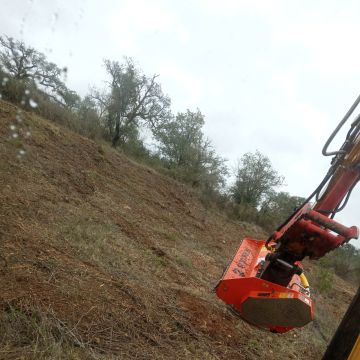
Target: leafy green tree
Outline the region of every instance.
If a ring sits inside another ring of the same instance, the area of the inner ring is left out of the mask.
[[[111,93],[109,93],[106,89],[100,90],[94,87],[90,89],[90,94],[87,96],[89,101],[88,101],[95,110],[97,112],[99,119],[101,119],[104,124],[107,128],[109,134],[111,133],[113,128],[113,124],[108,124],[108,119],[109,117],[108,110],[110,106],[111,102]]]
[[[0,43],[1,47],[0,58],[0,62],[2,69],[17,80],[21,80],[34,79],[36,75],[37,65],[41,59],[41,54],[37,52],[34,48],[28,47],[22,42],[13,39],[13,38],[6,36],[0,36]]]
[[[130,58],[125,58],[125,62],[121,64],[115,61],[105,60],[105,67],[110,77],[109,87],[110,93],[98,93],[96,98],[98,102],[105,110],[102,115],[106,117],[107,128],[112,139],[112,144],[115,148],[118,143],[125,143],[129,135],[138,129],[141,123],[153,128],[159,122],[170,116],[170,98],[163,94],[161,87],[156,81],[157,75],[150,77],[145,76],[134,64]]]
[[[203,141],[203,137],[202,128],[204,124],[204,118],[200,111],[192,112],[188,110],[184,113],[178,113],[175,118],[166,119],[157,126],[154,132],[155,137],[159,142],[159,149],[161,153],[168,162],[170,167],[175,167],[188,166],[194,162],[195,155],[198,153]]]
[[[49,97],[54,101],[71,109],[80,101],[80,97],[73,91],[69,90],[61,78],[66,73],[66,69],[61,69],[54,63],[47,61],[45,55],[19,41],[7,36],[0,36],[0,66],[3,72],[17,81],[21,81],[31,87],[36,87],[41,90],[44,90]]]
[[[204,117],[199,110],[195,112],[188,110],[183,113],[178,113],[174,118],[165,118],[153,131],[155,139],[158,141],[159,152],[170,169],[175,169],[178,176],[184,180],[191,183],[196,186],[208,189],[218,189],[224,182],[224,177],[227,172],[224,159],[218,156],[212,146],[209,140],[204,138],[202,130],[204,123]]]
[[[81,101],[82,103],[81,97],[74,91],[69,89],[65,86],[61,87],[63,88],[58,88],[57,91],[58,95],[60,95],[63,101],[63,104],[70,110],[74,110],[79,107],[81,106]]]
[[[95,101],[93,100],[91,96],[87,95],[77,103],[77,112],[78,116],[82,119],[85,119],[90,116],[91,117],[95,116],[98,117],[97,108]]]
[[[300,197],[296,196],[292,196],[286,192],[277,192],[273,191],[268,193],[266,197],[263,201],[259,210],[259,224],[270,230],[272,230],[276,228],[282,223],[297,209],[305,202],[305,198]]]
[[[98,115],[97,108],[95,103],[91,97],[88,95],[82,99],[78,100],[72,109],[72,113],[74,116],[74,121],[76,121],[77,129],[78,132],[92,139],[99,138],[103,137],[105,132],[104,127]]]
[[[265,200],[267,198],[273,194],[275,188],[283,184],[284,178],[278,174],[272,165],[269,158],[258,151],[254,153],[247,153],[243,155],[239,161],[236,171],[236,179],[234,184],[231,188],[230,192],[235,202],[239,204],[246,204],[258,208]]]

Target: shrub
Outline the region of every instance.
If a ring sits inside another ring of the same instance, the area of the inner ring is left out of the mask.
[[[333,281],[333,277],[334,273],[332,269],[323,266],[319,266],[317,269],[315,276],[316,287],[320,292],[325,293],[329,292],[332,288]]]

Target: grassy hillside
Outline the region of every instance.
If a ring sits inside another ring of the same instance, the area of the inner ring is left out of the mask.
[[[316,293],[316,321],[304,328],[284,335],[278,335],[259,331],[233,317],[211,290],[244,236],[263,238],[262,230],[250,224],[232,222],[220,213],[205,208],[191,189],[132,161],[107,146],[98,144],[32,114],[23,113],[18,123],[16,106],[0,101],[0,333],[0,359],[259,359],[319,359],[354,292],[353,286],[335,277],[333,289],[325,295]],[[308,263],[310,278],[316,278],[317,267]]]

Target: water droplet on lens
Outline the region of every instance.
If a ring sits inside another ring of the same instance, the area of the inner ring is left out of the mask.
[[[30,90],[28,89],[26,89],[24,93],[26,94],[24,95],[29,95],[30,94]]]
[[[18,138],[18,134],[17,133],[13,133],[12,136],[14,139]]]
[[[29,105],[33,108],[39,107],[38,106],[38,105],[36,101],[31,98],[29,100]]]
[[[14,125],[10,125],[10,128],[13,132],[16,128],[16,126]]]

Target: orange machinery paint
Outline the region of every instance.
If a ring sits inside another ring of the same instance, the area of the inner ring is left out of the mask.
[[[260,278],[262,268],[265,263],[265,257],[271,251],[266,248],[263,240],[244,239],[235,256],[224,273],[222,278],[216,287],[217,296],[227,304],[244,320],[253,325],[275,332],[285,332],[297,327],[301,327],[313,320],[313,305],[308,288],[304,288],[299,275],[294,275],[288,286],[286,287],[264,280]]]

